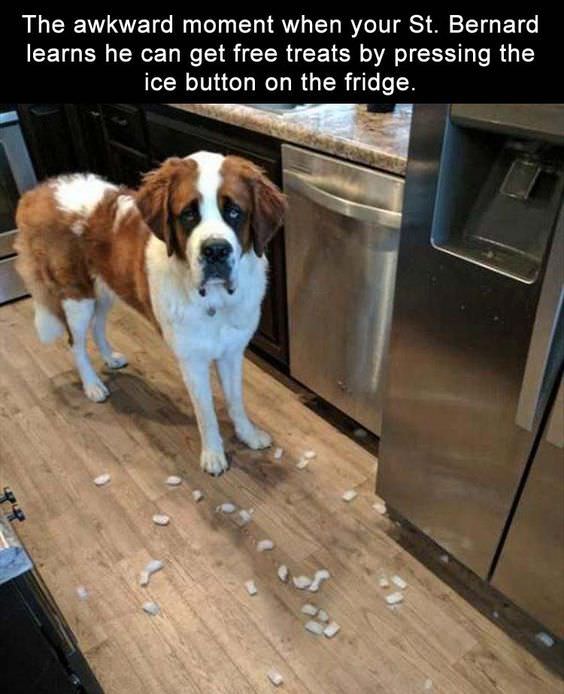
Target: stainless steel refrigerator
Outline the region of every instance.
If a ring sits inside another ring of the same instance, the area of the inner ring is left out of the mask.
[[[391,507],[484,579],[492,579],[509,597],[518,593],[513,557],[533,551],[548,558],[551,565],[564,572],[564,555],[554,537],[560,537],[564,502],[564,461],[561,444],[542,444],[552,406],[554,421],[561,417],[562,404],[554,398],[563,361],[562,283],[564,262],[564,214],[562,204],[564,184],[564,105],[418,105],[415,109],[408,164],[390,344],[390,364],[381,440],[378,491]],[[540,472],[543,449],[551,445],[562,463],[549,465],[554,487],[553,499],[528,489]],[[522,525],[531,517],[544,518],[545,535]],[[527,515],[520,504],[537,507]],[[549,583],[543,583],[542,591],[551,591]]]

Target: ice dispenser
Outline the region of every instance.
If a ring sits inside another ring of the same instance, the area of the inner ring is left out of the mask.
[[[537,279],[562,198],[564,183],[564,121],[562,107],[538,105],[535,110],[517,105],[452,105],[446,124],[431,234],[431,242],[435,248],[524,282],[532,283]]]

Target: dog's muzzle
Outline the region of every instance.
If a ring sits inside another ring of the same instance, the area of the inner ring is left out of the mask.
[[[233,256],[233,248],[230,242],[224,239],[211,237],[207,239],[201,244],[200,255],[200,262],[202,266],[203,276],[199,291],[202,296],[205,296],[206,292],[205,286],[209,283],[223,283],[230,294],[234,293],[234,286],[232,280]]]

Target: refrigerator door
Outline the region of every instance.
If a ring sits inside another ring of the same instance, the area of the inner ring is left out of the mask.
[[[560,638],[564,638],[564,591],[562,582],[564,575],[564,379],[562,379],[546,428],[536,454],[522,495],[513,518],[506,541],[493,577],[493,585],[505,594],[516,604],[544,625]]]
[[[394,509],[481,577],[487,578],[519,484],[531,452],[536,431],[515,421],[518,411],[524,421],[537,421],[542,389],[537,383],[523,384],[526,363],[531,361],[530,347],[543,278],[545,253],[535,277],[526,281],[496,267],[486,258],[483,264],[443,246],[432,238],[443,141],[449,112],[447,105],[417,105],[412,128],[390,345],[389,375],[379,459],[378,492]],[[472,168],[477,169],[478,157],[488,153],[480,134],[471,133],[467,145]],[[471,182],[478,189],[481,180],[471,181],[455,169],[446,184],[457,187],[454,195],[464,195]],[[522,393],[525,384],[531,397],[524,403]]]

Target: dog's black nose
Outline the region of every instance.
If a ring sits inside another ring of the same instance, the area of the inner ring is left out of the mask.
[[[201,252],[205,259],[210,262],[217,263],[225,262],[233,250],[231,244],[227,241],[223,239],[218,239],[210,238],[203,242]]]

